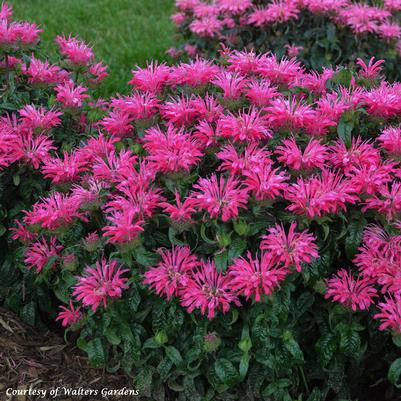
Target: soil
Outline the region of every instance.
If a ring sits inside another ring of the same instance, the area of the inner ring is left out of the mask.
[[[88,365],[86,356],[78,349],[72,345],[66,344],[63,338],[52,332],[41,332],[24,324],[14,315],[10,312],[0,308],[0,401],[23,401],[38,400],[77,401],[138,400],[139,397],[115,394],[112,390],[134,389],[131,379],[121,374],[110,374],[102,370],[92,368]],[[58,397],[53,397],[51,390],[59,387]],[[75,390],[75,394],[66,395],[64,388]],[[7,395],[7,392],[18,390],[19,395]],[[84,395],[85,390],[93,390],[91,395]],[[47,394],[42,394],[45,389]]]

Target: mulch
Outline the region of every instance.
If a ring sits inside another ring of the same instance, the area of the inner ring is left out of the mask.
[[[120,374],[110,374],[102,370],[92,368],[88,365],[86,356],[78,349],[72,345],[66,344],[63,338],[53,332],[41,332],[24,324],[14,315],[0,307],[0,401],[24,401],[37,400],[78,401],[137,400],[137,397],[115,395],[111,396],[102,396],[102,389],[109,389],[116,390],[124,388],[133,389],[132,379]],[[6,395],[7,389],[20,390],[27,390],[27,395]],[[82,394],[73,396],[66,396],[63,388],[75,389]],[[98,395],[86,396],[81,393],[86,389],[98,390]],[[50,390],[60,386],[60,394],[54,399],[50,394]],[[34,395],[34,390],[38,391],[40,389],[47,389],[45,397]]]

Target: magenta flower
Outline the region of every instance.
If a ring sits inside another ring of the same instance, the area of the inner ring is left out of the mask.
[[[360,74],[365,78],[370,79],[375,79],[380,78],[380,73],[382,69],[381,65],[385,63],[385,60],[379,60],[375,62],[375,58],[373,56],[369,61],[368,66],[362,59],[358,58],[356,64],[360,66],[361,68]]]
[[[57,94],[56,99],[59,102],[66,108],[70,109],[74,109],[79,108],[83,106],[83,101],[90,96],[86,94],[87,88],[83,87],[80,85],[75,87],[73,81],[66,81],[66,82],[55,87],[55,90]]]
[[[353,278],[351,274],[344,269],[340,269],[334,277],[330,278],[327,282],[327,291],[325,297],[326,299],[331,298],[336,302],[342,303],[345,307],[350,308],[354,311],[358,309],[363,310],[367,310],[373,302],[373,298],[378,297],[377,290],[373,287],[373,283],[371,279],[364,277]]]
[[[58,126],[61,122],[59,117],[63,114],[57,111],[51,110],[47,110],[42,107],[37,107],[34,105],[27,105],[19,110],[21,124],[21,128],[26,129],[30,129],[41,132],[46,131],[54,127]]]
[[[365,211],[368,209],[375,209],[380,213],[386,215],[387,219],[391,220],[396,217],[401,213],[401,183],[397,182],[393,182],[391,186],[389,185],[385,185],[380,188],[380,193],[370,198],[366,199],[365,204],[361,211]]]
[[[251,194],[255,196],[256,200],[260,201],[267,200],[272,200],[283,195],[281,194],[287,189],[288,185],[286,182],[288,181],[288,176],[283,172],[273,168],[272,167],[271,163],[267,163],[258,169],[251,169],[243,172],[245,177],[244,184]]]
[[[227,72],[228,71],[223,71],[218,74],[215,77],[211,82],[215,86],[223,90],[223,97],[226,99],[236,100],[240,98],[246,87],[247,87],[248,81],[245,77],[237,73]]]
[[[216,155],[217,158],[223,161],[219,169],[229,172],[234,175],[236,174],[243,175],[246,171],[258,173],[265,167],[263,166],[272,164],[274,162],[270,159],[271,153],[264,147],[258,149],[257,143],[253,142],[246,146],[242,152],[230,144],[224,146]]]
[[[59,157],[49,158],[45,160],[42,169],[42,171],[45,177],[51,179],[53,183],[63,183],[72,182],[78,179],[81,173],[88,171],[88,162],[82,159],[78,153],[70,153],[65,152],[63,155],[63,158]]]
[[[32,225],[38,224],[43,228],[53,231],[69,224],[76,218],[87,221],[85,214],[78,211],[80,205],[75,200],[73,197],[56,192],[38,202],[33,205],[33,210],[29,212],[26,212],[25,223]]]
[[[201,86],[207,85],[212,79],[219,71],[219,67],[215,65],[210,61],[198,59],[187,63],[182,63],[172,69],[170,75],[170,82],[175,85],[187,85],[195,88]]]
[[[217,131],[218,135],[227,138],[231,138],[237,141],[243,142],[245,141],[250,142],[270,139],[272,135],[271,131],[268,129],[268,125],[265,117],[261,116],[260,112],[253,108],[248,111],[240,111],[237,116],[231,113],[223,116],[218,120]]]
[[[311,170],[315,168],[323,168],[328,157],[327,147],[323,145],[317,140],[310,140],[303,152],[300,148],[299,148],[294,138],[290,139],[285,139],[280,146],[276,147],[275,153],[279,155],[278,160],[294,170]]]
[[[185,291],[186,286],[187,286],[193,272],[200,264],[196,256],[190,254],[190,248],[186,246],[187,247],[174,247],[170,250],[164,249],[160,249],[157,251],[160,255],[162,259],[157,266],[149,269],[144,275],[144,283],[148,285],[155,290],[158,295],[165,295],[169,301],[172,296],[179,296],[182,291]]]
[[[222,22],[215,16],[209,16],[193,20],[189,26],[190,31],[204,38],[219,36],[220,32],[223,27]]]
[[[380,330],[384,330],[388,328],[392,329],[397,334],[401,334],[401,293],[396,294],[387,296],[384,302],[378,302],[378,308],[380,309],[380,313],[375,314],[374,317],[376,319],[380,319],[381,323],[379,329]]]
[[[241,257],[234,260],[233,264],[229,267],[228,274],[230,278],[230,285],[231,289],[240,295],[244,295],[248,301],[251,296],[255,296],[255,302],[259,302],[262,294],[271,295],[280,282],[283,281],[289,272],[287,268],[276,263],[275,259],[270,253],[263,253],[261,258],[253,259],[251,254],[248,250],[247,259]]]
[[[376,139],[381,143],[381,147],[386,150],[390,154],[396,156],[401,155],[401,127],[389,127],[383,130],[381,135]]]
[[[213,218],[221,217],[223,221],[227,221],[232,218],[238,216],[239,212],[239,208],[247,208],[248,190],[241,187],[240,182],[231,176],[226,179],[222,176],[218,177],[214,174],[209,178],[200,178],[197,184],[195,184],[193,188],[199,191],[194,191],[192,195],[193,204],[199,211],[206,210],[210,215]]]
[[[78,283],[75,287],[73,294],[77,299],[82,302],[84,306],[90,306],[95,313],[101,303],[105,309],[107,306],[107,302],[109,298],[121,298],[123,290],[128,288],[127,283],[128,279],[121,276],[129,270],[120,268],[116,260],[112,260],[108,262],[105,258],[100,261],[97,261],[95,267],[86,267],[84,271],[84,276],[78,277]]]
[[[75,65],[86,66],[94,58],[94,54],[92,48],[87,45],[83,42],[74,37],[69,36],[68,38],[61,36],[57,36],[56,40],[55,40],[59,47],[60,52],[63,56],[67,58],[70,63]]]
[[[60,306],[61,311],[59,313],[56,319],[56,321],[62,320],[62,326],[65,327],[76,324],[81,318],[82,317],[82,313],[80,311],[81,307],[75,308],[71,299],[69,306],[69,308],[64,306]]]
[[[170,77],[170,68],[164,64],[158,64],[153,62],[143,69],[138,67],[136,70],[132,70],[133,77],[129,83],[137,89],[141,90],[155,94],[162,92]]]
[[[157,113],[159,106],[160,102],[153,94],[149,93],[142,93],[136,92],[129,96],[118,97],[111,100],[111,107],[115,110],[123,112],[129,115],[135,120],[148,119],[152,117]]]
[[[168,214],[171,220],[177,223],[190,223],[192,215],[195,211],[193,207],[193,203],[191,198],[185,198],[184,202],[180,201],[180,196],[178,192],[175,192],[175,197],[176,205],[173,205],[167,202],[161,202],[158,206],[162,207],[164,212]]]
[[[51,237],[49,242],[44,238],[40,239],[37,241],[29,245],[25,252],[25,257],[24,261],[28,269],[35,268],[37,273],[40,273],[53,256],[59,256],[63,248],[61,245],[57,245],[57,241],[56,237]],[[53,262],[50,268],[54,268],[56,266],[56,262]]]
[[[35,85],[53,85],[58,84],[69,78],[67,71],[62,70],[59,66],[50,65],[48,61],[43,61],[36,59],[33,54],[30,60],[29,67],[23,66],[22,71],[28,78],[28,83]]]
[[[284,267],[295,267],[298,272],[301,272],[302,267],[301,266],[302,263],[310,263],[313,258],[317,258],[319,257],[317,244],[315,244],[316,238],[311,234],[306,231],[300,232],[296,232],[296,223],[291,223],[288,233],[286,234],[283,226],[278,224],[274,227],[268,229],[268,235],[262,237],[262,241],[260,247],[261,250],[267,251],[276,258],[279,262],[284,264]]]
[[[143,139],[144,143],[144,148],[149,152],[145,159],[149,162],[149,166],[156,171],[166,173],[183,171],[187,172],[198,163],[202,155],[200,148],[200,144],[187,133],[182,130],[177,130],[171,125],[167,127],[167,131],[163,132],[159,127],[153,127],[147,130]]]
[[[229,311],[231,302],[240,307],[240,304],[237,297],[230,288],[230,278],[226,275],[217,272],[214,262],[209,261],[207,262],[202,262],[201,267],[193,274],[193,278],[188,283],[186,287],[181,290],[181,302],[182,306],[186,307],[189,313],[199,308],[203,316],[207,313],[208,320],[214,319],[216,309],[226,314]]]

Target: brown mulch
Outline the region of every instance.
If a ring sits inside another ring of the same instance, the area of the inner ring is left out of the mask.
[[[102,396],[101,392],[103,388],[111,389],[134,388],[131,379],[123,375],[106,373],[102,370],[91,368],[88,364],[85,355],[73,345],[66,344],[63,338],[51,332],[41,332],[24,324],[10,312],[0,308],[0,401],[22,401],[39,400],[78,401],[130,400],[139,398],[128,396]],[[56,388],[91,389],[98,391],[98,395],[94,396],[77,395],[73,396],[60,395],[54,399],[50,395],[50,389]],[[6,392],[9,388],[22,390],[27,389],[47,389],[47,395],[41,398],[36,395],[23,395],[7,396]]]

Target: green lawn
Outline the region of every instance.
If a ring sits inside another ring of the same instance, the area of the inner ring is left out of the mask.
[[[14,9],[15,17],[40,24],[45,31],[42,35],[44,49],[55,48],[53,40],[56,35],[60,33],[77,35],[93,46],[97,57],[110,66],[110,76],[105,83],[105,93],[111,93],[126,90],[126,83],[130,76],[130,71],[135,64],[145,65],[147,60],[155,59],[166,60],[165,50],[173,45],[173,27],[169,20],[173,9],[174,0],[8,0]]]

